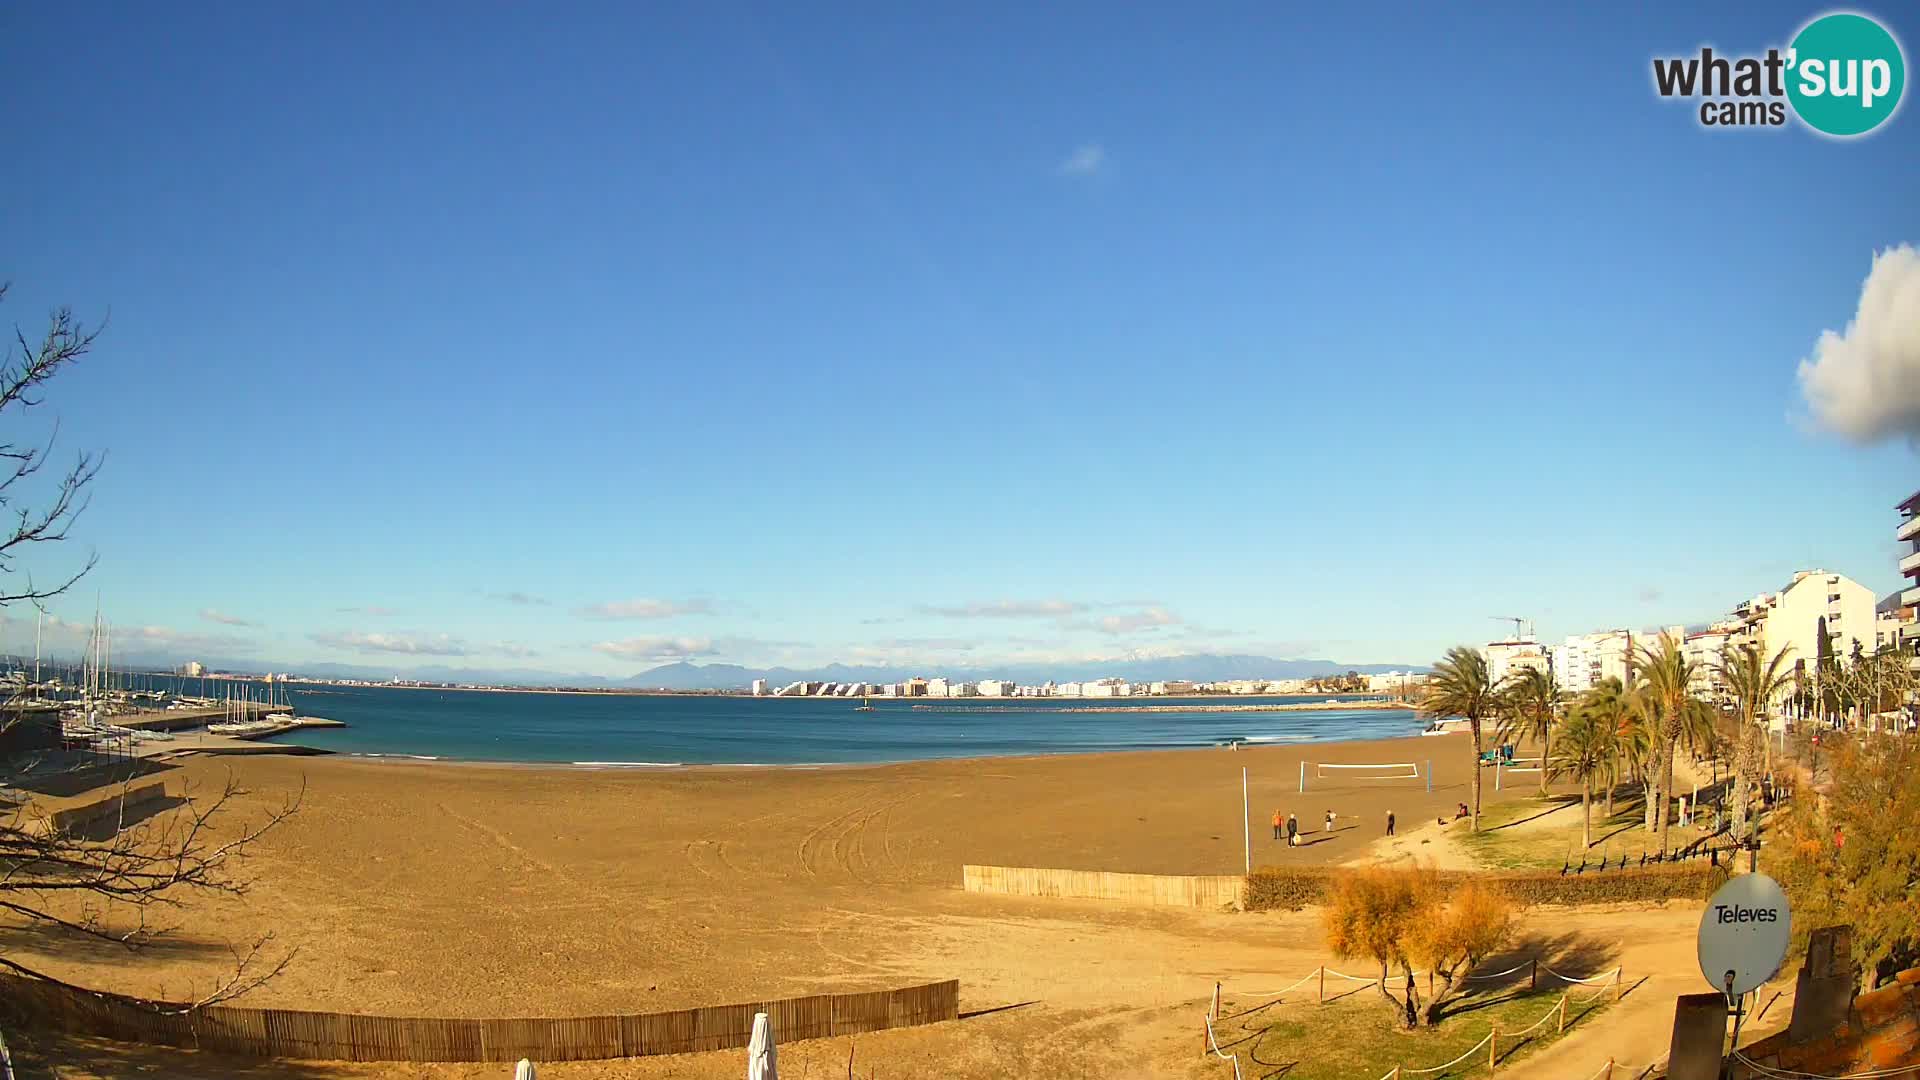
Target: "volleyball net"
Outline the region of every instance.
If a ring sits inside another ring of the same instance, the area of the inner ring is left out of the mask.
[[[1301,761],[1298,790],[1303,793],[1311,789],[1338,788],[1352,781],[1367,786],[1376,784],[1402,782],[1425,782],[1431,787],[1430,763],[1411,762],[1399,763],[1330,763]]]

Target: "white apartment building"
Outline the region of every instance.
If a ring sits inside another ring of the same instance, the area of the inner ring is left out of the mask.
[[[1584,693],[1608,679],[1617,679],[1626,684],[1636,642],[1633,632],[1623,629],[1612,629],[1567,638],[1556,657],[1555,671],[1564,687],[1574,693]]]
[[[765,696],[767,692],[767,680],[763,678],[752,680],[751,687],[751,691],[754,696]]]
[[[1876,630],[1874,593],[1845,576],[1822,570],[1797,571],[1790,583],[1777,593],[1762,594],[1735,607],[1734,618],[1740,626],[1729,639],[1733,645],[1755,645],[1766,659],[1785,648],[1790,669],[1811,676],[1820,655],[1820,636],[1824,632],[1832,656],[1847,657],[1857,642],[1863,651],[1872,645]]]
[[[1908,546],[1898,562],[1898,570],[1907,580],[1906,586],[1898,595],[1898,602],[1902,607],[1910,609],[1920,606],[1920,491],[1916,491],[1896,507],[1901,516],[1901,523],[1896,532],[1896,540]],[[1915,655],[1909,661],[1910,666],[1920,670],[1920,629],[1910,622],[1902,632],[1901,645]]]
[[[1790,648],[1789,661],[1811,665],[1820,654],[1819,636],[1824,630],[1833,656],[1849,656],[1856,641],[1863,650],[1872,645],[1875,628],[1875,598],[1872,592],[1847,577],[1822,570],[1797,571],[1790,583],[1778,593],[1763,594],[1737,606],[1733,615],[1742,624],[1738,636],[1742,642],[1760,645],[1768,658],[1783,648]]]
[[[980,697],[999,697],[1012,696],[1015,690],[1014,683],[1002,680],[985,679],[980,681],[977,685],[977,691]]]
[[[944,677],[936,677],[926,680],[925,696],[936,698],[944,698],[949,696],[949,683]]]
[[[1912,635],[1915,619],[1915,608],[1899,606],[1899,593],[1897,592],[1882,600],[1876,612],[1874,644],[1872,651],[1876,652],[1882,649],[1899,647],[1902,641]]]
[[[1118,678],[1109,677],[1082,684],[1081,695],[1087,697],[1123,697],[1131,695],[1132,689],[1130,684]]]
[[[1740,624],[1733,620],[1724,620],[1715,623],[1705,631],[1689,635],[1685,638],[1683,651],[1686,660],[1692,665],[1693,673],[1688,689],[1694,696],[1716,703],[1726,703],[1730,698],[1721,669],[1723,655],[1739,638]]]
[[[1493,642],[1486,646],[1485,652],[1491,681],[1497,685],[1522,668],[1534,668],[1546,670],[1550,661],[1547,650],[1531,636]]]
[[[1078,682],[1059,683],[1055,688],[1054,692],[1056,696],[1075,697],[1082,696],[1083,685]]]

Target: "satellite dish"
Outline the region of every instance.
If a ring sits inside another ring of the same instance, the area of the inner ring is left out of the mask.
[[[1704,978],[1717,990],[1735,997],[1754,990],[1778,973],[1785,959],[1791,932],[1789,900],[1778,883],[1767,875],[1752,873],[1732,878],[1715,892],[1706,907],[1698,932],[1698,959]]]

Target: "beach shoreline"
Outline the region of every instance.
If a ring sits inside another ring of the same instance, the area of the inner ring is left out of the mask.
[[[1379,745],[1406,741],[1423,747],[1421,732],[1366,739],[1279,739],[1258,736],[1239,740],[1223,740],[1204,745],[1123,747],[1092,750],[1074,748],[1039,752],[827,762],[691,762],[588,760],[497,759],[395,752],[322,751],[324,756],[340,760],[430,766],[480,766],[572,772],[602,772],[664,773],[697,771],[758,772],[781,770],[811,771],[885,768],[929,764],[981,764],[1081,758],[1095,759],[1116,755],[1255,752],[1263,749]],[[290,751],[307,748],[295,743],[279,743],[280,734],[256,740],[260,746],[286,746]],[[1450,731],[1447,736],[1464,734]]]

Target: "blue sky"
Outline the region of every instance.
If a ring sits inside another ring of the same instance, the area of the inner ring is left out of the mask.
[[[15,433],[61,419],[61,446],[110,452],[75,537],[101,564],[56,615],[90,619],[96,593],[127,649],[288,662],[435,663],[625,674],[674,658],[750,663],[891,660],[928,665],[1206,650],[1411,663],[1499,630],[1488,615],[1529,615],[1543,634],[1704,619],[1812,564],[1895,588],[1894,505],[1920,478],[1905,438],[1863,443],[1819,430],[1801,398],[1795,368],[1853,317],[1875,252],[1920,240],[1920,121],[1910,104],[1880,133],[1847,143],[1788,129],[1713,133],[1651,89],[1650,57],[1781,45],[1819,7],[1444,10],[1428,5],[1307,15],[1255,4],[1147,12],[1108,5],[907,7],[404,5],[404,10],[238,5],[14,5],[0,19],[10,165],[0,171],[0,277],[15,283],[1,314],[31,330],[54,303],[112,321],[97,349]],[[1892,6],[1879,13],[1913,51],[1920,23]],[[81,551],[36,556],[45,575]]]

